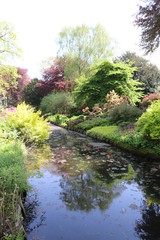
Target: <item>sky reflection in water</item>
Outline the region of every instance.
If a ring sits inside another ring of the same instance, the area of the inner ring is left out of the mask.
[[[146,163],[132,156],[106,144],[95,144],[92,139],[83,136],[72,132],[67,134],[66,130],[58,130],[50,136],[50,145],[53,152],[47,155],[50,160],[50,164],[43,164],[37,171],[34,163],[34,171],[43,174],[40,178],[38,173],[29,178],[29,182],[33,188],[27,195],[26,204],[26,214],[25,225],[28,239],[37,239],[54,240],[63,239],[67,240],[90,239],[106,240],[133,239],[141,239],[156,240],[160,239],[160,232],[159,228],[160,224],[160,163]],[[38,151],[38,160],[41,155]]]

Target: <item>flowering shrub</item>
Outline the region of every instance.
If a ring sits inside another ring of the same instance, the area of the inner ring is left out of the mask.
[[[91,115],[91,113],[89,109],[89,107],[84,107],[86,108],[82,109],[83,114],[86,115]]]
[[[109,92],[110,93],[106,95],[106,103],[104,105],[103,111],[108,113],[113,110],[116,106],[124,103],[129,104],[130,104],[130,101],[128,97],[124,97],[124,96],[119,97],[119,95],[113,90]]]
[[[129,124],[121,128],[120,128],[116,131],[115,132],[116,135],[120,135],[118,134],[125,136],[130,135],[134,135],[136,132],[136,124],[134,121],[133,123],[129,123]]]
[[[96,116],[98,116],[102,114],[102,108],[100,108],[98,104],[95,104],[92,109],[91,115]]]
[[[148,107],[152,102],[153,101],[160,99],[160,94],[158,93],[152,93],[150,94],[144,98],[142,100],[141,105],[144,107]]]
[[[83,114],[86,115],[91,116],[89,117],[94,116],[98,116],[102,114],[102,108],[99,107],[99,104],[95,104],[92,109],[92,111],[89,110],[89,107],[87,107],[83,109],[82,110]]]
[[[7,108],[2,110],[1,116],[7,116],[8,114],[16,112],[16,108],[12,107],[11,108]]]

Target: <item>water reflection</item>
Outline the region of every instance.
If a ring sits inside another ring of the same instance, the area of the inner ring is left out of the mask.
[[[25,204],[24,206],[26,210],[25,213],[25,218],[23,224],[26,232],[29,233],[43,225],[44,225],[45,217],[45,212],[40,206],[41,204],[38,198],[37,194],[32,193],[28,194],[25,200]],[[35,219],[36,219],[36,224],[33,224]]]
[[[143,201],[142,210],[142,220],[137,220],[136,227],[135,229],[140,239],[147,240],[160,240],[160,205],[152,204],[148,205],[146,201]]]
[[[27,211],[31,213],[26,223],[26,227],[28,234],[28,240],[35,236],[33,229],[37,228],[37,236],[44,236],[44,239],[50,240],[55,239],[120,239],[160,239],[158,235],[159,234],[158,225],[160,222],[159,218],[160,214],[159,210],[160,188],[160,164],[156,163],[148,163],[123,152],[107,144],[93,142],[93,140],[82,135],[64,130],[58,129],[52,133],[49,141],[53,153],[47,150],[45,155],[45,147],[42,152],[43,158],[39,152],[38,163],[33,161],[33,169],[43,174],[42,180],[36,177],[31,178],[32,185],[36,190],[37,201],[30,207],[26,204]],[[49,159],[46,164],[41,164],[39,159]],[[28,196],[29,201],[32,202],[31,196]],[[72,226],[72,232],[70,226]]]

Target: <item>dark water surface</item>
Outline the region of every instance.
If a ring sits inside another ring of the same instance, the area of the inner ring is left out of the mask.
[[[37,152],[38,160],[31,159],[28,165],[29,169],[35,171],[29,179],[32,189],[28,192],[25,204],[26,212],[26,217],[24,223],[28,239],[37,240],[43,239],[48,240],[120,240],[131,239],[160,240],[160,162],[155,161],[148,162],[143,159],[136,158],[107,144],[98,143],[80,134],[71,132],[56,127],[51,135],[49,140],[52,151],[51,153],[47,145],[39,152]]]

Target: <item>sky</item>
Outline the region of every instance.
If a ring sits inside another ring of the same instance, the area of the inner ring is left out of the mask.
[[[95,26],[96,24],[100,24],[104,26],[107,32],[116,42],[116,54],[117,56],[127,51],[135,52],[140,56],[142,56],[149,60],[151,63],[156,64],[160,69],[160,49],[159,49],[151,55],[145,57],[143,51],[139,48],[140,36],[140,30],[134,24],[135,15],[138,11],[138,5],[142,0],[67,0],[0,0],[0,21],[7,21],[8,23],[13,25],[18,39],[18,46],[22,48],[23,52],[23,59],[15,60],[11,64],[18,67],[28,68],[28,73],[31,78],[37,77],[41,77],[40,73],[42,68],[42,61],[43,61],[50,57],[55,57],[58,49],[56,42],[59,32],[66,26],[70,27],[77,26],[84,24],[90,26]]]

